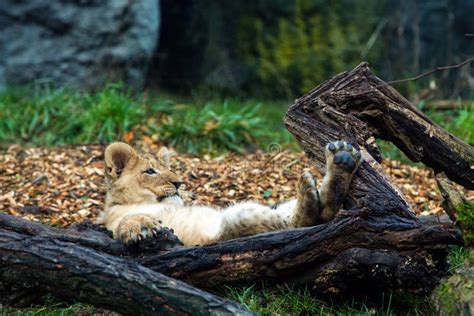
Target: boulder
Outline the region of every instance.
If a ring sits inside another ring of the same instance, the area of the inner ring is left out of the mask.
[[[82,89],[93,89],[109,81],[122,81],[127,85],[131,85],[139,88],[144,84],[149,63],[157,45],[160,19],[159,10],[159,0],[142,0],[138,1],[120,0],[57,0],[53,1],[43,0],[28,1],[22,0],[1,0],[0,5],[0,77],[0,87],[21,85],[31,83],[45,83],[55,86],[65,86]]]

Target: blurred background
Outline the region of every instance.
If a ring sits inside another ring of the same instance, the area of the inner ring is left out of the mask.
[[[194,148],[192,139],[172,140],[183,133],[198,138],[230,123],[223,122],[235,113],[248,120],[252,118],[269,121],[272,129],[278,128],[285,109],[297,97],[340,72],[352,69],[362,61],[368,61],[373,72],[386,81],[410,77],[440,66],[456,64],[474,55],[474,0],[432,0],[428,1],[394,0],[350,0],[331,1],[309,0],[249,0],[235,1],[213,0],[81,0],[31,1],[1,0],[0,5],[0,53],[1,125],[0,140],[3,147],[14,142],[40,144],[103,142],[125,138],[131,140],[149,136],[154,141],[167,141],[188,151],[200,152],[201,144]],[[439,72],[419,80],[396,85],[397,89],[424,111],[433,111],[434,119],[453,125],[459,124],[457,134],[472,144],[472,105],[474,81],[473,64],[455,70]],[[230,130],[222,140],[232,143],[239,139],[248,139],[243,146],[247,148],[258,141],[250,131],[253,127],[251,120],[248,131],[244,125]],[[176,126],[178,121],[188,120],[185,125],[199,125],[198,131]],[[209,115],[195,123],[191,117],[204,109]],[[288,138],[281,139],[274,135],[268,137],[284,144]],[[72,115],[78,119],[74,122],[64,120]]]

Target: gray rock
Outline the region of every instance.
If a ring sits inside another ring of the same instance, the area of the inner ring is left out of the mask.
[[[108,81],[122,81],[127,85],[141,87],[144,83],[150,60],[158,42],[159,22],[159,0],[57,0],[53,1],[43,0],[1,0],[0,8],[0,86],[20,85],[35,82],[84,89],[92,89],[101,85]]]

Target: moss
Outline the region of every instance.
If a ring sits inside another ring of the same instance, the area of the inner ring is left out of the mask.
[[[474,203],[469,203],[461,204],[456,207],[456,211],[457,219],[460,224],[463,231],[463,236],[465,241],[467,245],[472,245],[474,242]]]
[[[474,267],[467,267],[460,270],[444,281],[438,286],[433,295],[434,304],[438,312],[443,315],[470,315],[470,313],[465,313],[474,310]]]

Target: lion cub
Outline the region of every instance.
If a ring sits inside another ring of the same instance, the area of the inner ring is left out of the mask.
[[[107,191],[104,211],[101,218],[102,223],[113,232],[114,237],[126,243],[136,242],[154,235],[161,226],[172,228],[177,237],[186,245],[201,245],[276,230],[316,225],[331,220],[341,206],[354,173],[361,161],[361,155],[351,144],[341,141],[326,145],[326,174],[318,191],[315,180],[309,172],[302,173],[297,185],[296,198],[273,207],[266,206],[253,202],[241,202],[224,209],[205,206],[185,206],[180,196],[182,192],[182,179],[170,170],[170,155],[166,147],[160,150],[157,157],[147,154],[139,154],[131,147],[124,143],[114,143],[108,146],[105,152]]]

